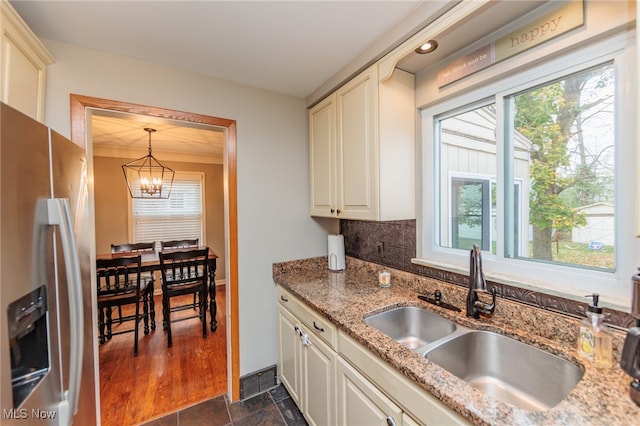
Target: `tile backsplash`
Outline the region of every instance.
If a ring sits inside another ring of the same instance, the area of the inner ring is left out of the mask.
[[[344,235],[345,243],[345,254],[351,257],[451,283],[466,287],[468,282],[468,276],[411,263],[411,259],[416,257],[416,220],[377,222],[347,220],[341,219],[340,224],[340,232]],[[488,281],[488,288],[496,286],[501,297],[551,311],[576,317],[583,318],[588,304],[556,296],[494,282]],[[605,309],[606,321],[610,325],[621,328],[629,328],[635,324],[635,319],[628,313],[610,309]]]

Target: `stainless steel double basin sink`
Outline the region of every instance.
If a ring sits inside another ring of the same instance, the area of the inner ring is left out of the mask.
[[[503,335],[488,331],[473,330],[459,325],[439,315],[419,307],[399,307],[364,318],[366,323],[458,377],[489,396],[528,411],[545,411],[552,408],[565,398],[581,379],[584,373],[582,368],[560,357]]]

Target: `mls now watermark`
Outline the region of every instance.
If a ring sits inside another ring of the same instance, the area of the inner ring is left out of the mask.
[[[53,410],[31,409],[32,410],[24,409],[3,409],[3,418],[6,419],[47,419],[55,419],[57,415],[57,411]]]

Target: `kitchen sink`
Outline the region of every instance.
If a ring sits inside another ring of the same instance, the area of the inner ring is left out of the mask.
[[[562,358],[502,335],[486,331],[468,331],[428,350],[425,354],[426,358],[442,367],[487,395],[528,411],[545,411],[557,405],[580,381],[584,373],[581,368]]]
[[[438,315],[418,307],[399,307],[377,314],[373,315],[364,319],[366,323],[382,332],[412,350],[416,350],[455,332],[458,328],[455,323],[444,318]]]

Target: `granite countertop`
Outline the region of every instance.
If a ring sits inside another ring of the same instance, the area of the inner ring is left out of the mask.
[[[390,288],[379,288],[376,272],[382,270],[382,266],[347,257],[347,269],[342,272],[328,271],[326,257],[273,264],[273,280],[330,320],[341,330],[370,349],[373,353],[474,424],[503,425],[560,425],[579,424],[628,425],[640,423],[640,408],[630,401],[628,392],[631,379],[619,368],[619,356],[624,337],[623,333],[612,330],[614,347],[614,365],[611,369],[597,367],[579,358],[576,349],[578,320],[499,298],[494,316],[477,320],[467,318],[464,313],[465,288],[389,268],[392,275]],[[585,369],[583,378],[564,400],[548,411],[532,412],[520,409],[487,396],[447,371],[400,344],[364,322],[363,317],[400,306],[421,306],[468,328],[495,331],[553,353],[571,361]],[[416,295],[432,292],[436,289],[441,289],[445,301],[461,308],[463,312],[456,313],[419,300]]]

